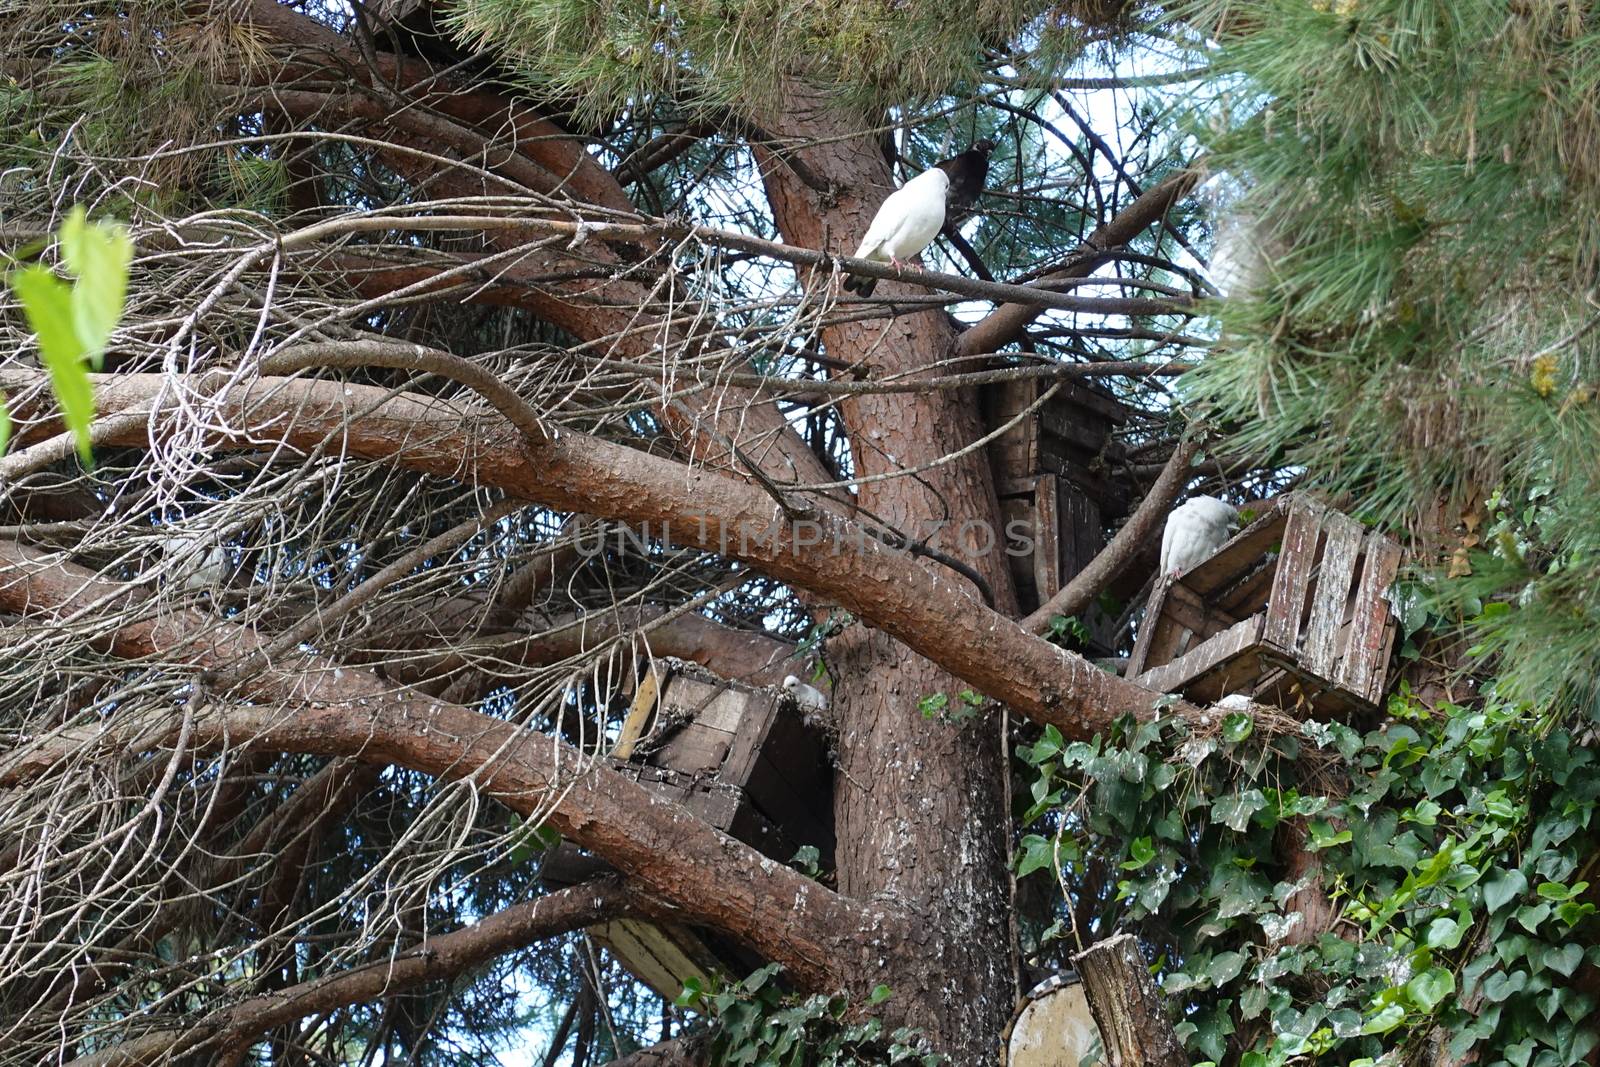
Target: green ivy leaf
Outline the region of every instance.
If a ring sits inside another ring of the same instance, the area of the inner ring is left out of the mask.
[[[706,992],[699,977],[693,976],[685,981],[683,990],[674,1001],[675,1005],[681,1007],[695,1007]]]
[[[1433,949],[1453,949],[1458,946],[1464,934],[1461,924],[1451,917],[1441,917],[1433,920],[1429,925],[1426,936],[1426,945]]]
[[[1136,870],[1142,868],[1148,864],[1155,858],[1156,851],[1150,837],[1141,837],[1131,841],[1130,850],[1131,859],[1120,864],[1122,870]]]
[[[1051,841],[1041,835],[1031,834],[1023,837],[1017,860],[1017,875],[1019,879],[1039,870],[1053,868]]]
[[[1577,883],[1570,888],[1557,882],[1546,882],[1539,885],[1536,891],[1539,896],[1547,900],[1556,901],[1562,901],[1569,900],[1578,895],[1588,888],[1589,882],[1583,881]]]
[[[883,1003],[892,997],[892,992],[889,986],[885,984],[879,984],[873,988],[869,995],[868,1000],[869,1004],[876,1005]]]
[[[1246,961],[1246,957],[1242,953],[1230,951],[1221,953],[1213,957],[1206,971],[1206,975],[1214,985],[1221,986],[1231,981],[1240,974]]]
[[[1491,913],[1496,911],[1529,889],[1528,879],[1519,869],[1501,870],[1484,881],[1483,886],[1485,904]]]
[[[1407,1011],[1400,1003],[1390,1003],[1366,1020],[1361,1029],[1362,1035],[1379,1035],[1387,1033],[1400,1025],[1404,1020]]]
[[[1569,927],[1575,926],[1596,913],[1596,906],[1591,903],[1566,902],[1558,906],[1556,910],[1557,917]]]
[[[1233,743],[1241,742],[1249,737],[1253,731],[1253,720],[1248,714],[1237,712],[1225,715],[1222,721],[1221,733],[1224,740]]]
[[[1546,950],[1543,961],[1546,966],[1567,977],[1571,977],[1582,962],[1584,951],[1583,946],[1574,942],[1570,942],[1563,946],[1549,946]]]
[[[1258,789],[1252,789],[1222,797],[1213,802],[1211,819],[1213,823],[1223,823],[1236,832],[1243,832],[1248,825],[1253,814],[1265,808],[1267,803],[1263,792]]]
[[[1523,990],[1527,985],[1529,976],[1526,972],[1518,970],[1510,972],[1497,972],[1488,976],[1483,983],[1484,997],[1491,1002],[1498,1003]]]
[[[1453,995],[1456,987],[1453,973],[1446,968],[1435,966],[1414,977],[1406,984],[1405,989],[1407,995],[1422,1013],[1431,1013],[1439,1003],[1449,996]]]

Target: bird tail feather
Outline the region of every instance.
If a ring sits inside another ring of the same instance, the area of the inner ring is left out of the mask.
[[[843,284],[843,290],[854,292],[864,298],[870,297],[879,279],[865,276],[850,275]]]

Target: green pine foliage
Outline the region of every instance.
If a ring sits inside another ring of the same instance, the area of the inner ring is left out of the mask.
[[[1363,517],[1399,523],[1424,521],[1442,504],[1452,518],[1495,500],[1482,519],[1505,533],[1471,546],[1475,581],[1436,589],[1444,613],[1481,621],[1485,653],[1498,653],[1502,687],[1530,702],[1558,698],[1577,713],[1593,714],[1600,663],[1600,459],[1600,406],[1596,397],[1600,326],[1600,20],[1585,4],[1411,0],[1254,0],[1194,6],[1189,13],[1198,25],[1215,27],[1217,77],[1196,110],[1212,167],[1248,187],[1237,208],[1274,247],[1263,284],[1223,312],[1225,344],[1200,373],[1183,380],[1187,401],[1229,430],[1235,446],[1305,468],[1314,485],[1352,498]],[[1483,605],[1497,599],[1516,606],[1515,616],[1481,618]]]
[[[978,80],[986,52],[1025,33],[1037,38],[1045,57],[1077,51],[1076,25],[1062,12],[1040,16],[1039,5],[1021,0],[982,0],[957,18],[941,0],[913,0],[894,4],[831,0],[686,0],[669,4],[638,0],[466,0],[451,8],[450,28],[468,47],[502,55],[532,93],[569,101],[580,116],[596,121],[650,100],[667,99],[687,115],[729,113],[758,117],[773,111],[784,99],[786,75],[800,75],[844,106],[861,108],[905,106],[960,92]]]

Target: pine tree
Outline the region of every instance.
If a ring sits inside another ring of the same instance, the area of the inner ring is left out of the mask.
[[[65,207],[124,222],[135,246],[126,311],[106,349],[88,466],[50,398],[64,380],[15,302],[0,307],[0,384],[15,431],[0,461],[0,601],[8,651],[0,670],[1,1063],[480,1063],[505,1050],[543,1064],[632,1062],[991,1062],[1020,993],[1114,932],[1136,933],[1189,1058],[1225,1063],[1592,1063],[1600,780],[1584,719],[1596,710],[1595,380],[1594,16],[1578,4],[1352,0],[933,4],[775,0],[382,0],[351,10],[271,0],[213,6],[113,2],[8,10],[0,24],[0,232],[15,260],[73,271]],[[1129,652],[1164,510],[1186,491],[1252,502],[1294,486],[1404,540],[1402,679],[1374,721],[1306,722],[1299,708],[1200,709],[1126,681],[1086,651]],[[672,655],[757,687],[796,673],[822,689],[835,788],[833,867],[756,851],[605,763],[654,658]],[[1126,406],[1118,435],[1082,473],[1118,542],[1037,612],[1035,578],[981,541],[1019,507],[1018,472],[990,459],[980,387],[1035,373],[1056,391],[1092,384]],[[982,137],[997,143],[979,211],[923,255],[936,276],[884,277],[871,302],[839,301],[833,271],[891,187]],[[674,1009],[633,979],[583,931],[633,921],[695,927],[751,971],[697,980]],[[1248,275],[1215,300],[1201,259],[1240,237]],[[562,889],[551,872],[598,865],[597,877]]]

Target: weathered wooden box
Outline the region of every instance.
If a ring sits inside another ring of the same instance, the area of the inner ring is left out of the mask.
[[[1152,592],[1126,674],[1146,687],[1206,702],[1237,692],[1291,711],[1302,710],[1325,718],[1372,710],[1382,702],[1397,625],[1387,595],[1400,563],[1400,548],[1389,538],[1307,497],[1291,493],[1275,501],[1266,512],[1207,559],[1176,579],[1162,577]]]
[[[660,658],[647,664],[609,761],[614,770],[679,803],[709,823],[780,862],[788,862],[802,845],[816,846],[822,868],[833,866],[832,772],[825,741],[788,695],[775,688],[759,688],[723,679],[692,663]],[[600,924],[587,931],[638,978],[668,1000],[677,997],[688,978],[706,978],[714,969],[742,975],[763,962],[727,939],[693,927],[629,919]],[[573,884],[604,869],[604,865],[565,843],[545,864],[542,877],[550,885]]]
[[[994,383],[982,389],[980,402],[988,431],[1010,426],[988,446],[1008,542],[1008,559],[1023,611],[1032,611],[1056,593],[1104,547],[1106,520],[1125,514],[1128,506],[1127,491],[1119,479],[1109,476],[1109,462],[1122,459],[1121,446],[1113,434],[1128,421],[1131,411],[1110,395],[1089,385],[1064,382],[1048,400],[1042,399],[1052,384],[1039,378]]]

